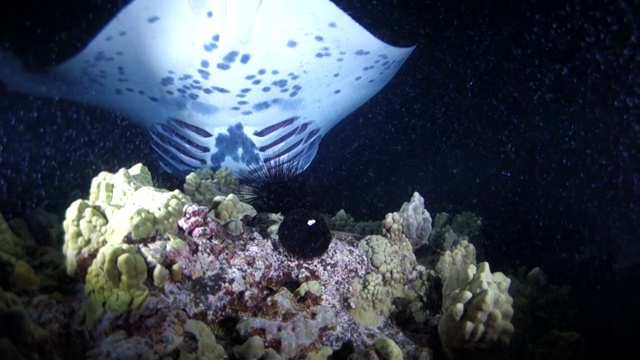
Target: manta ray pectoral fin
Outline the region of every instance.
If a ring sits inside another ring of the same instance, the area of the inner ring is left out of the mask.
[[[47,74],[33,73],[25,70],[20,60],[14,54],[0,49],[0,81],[6,85],[9,90],[45,97],[64,98],[77,98],[78,94],[74,94],[73,87],[58,79],[52,77]]]
[[[16,71],[0,70],[0,79],[16,90],[40,95],[61,97],[114,110],[148,128],[151,134],[151,145],[158,153],[164,168],[181,172],[201,167],[227,167],[236,172],[275,162],[297,161],[302,169],[307,167],[316,155],[321,140],[332,127],[380,91],[398,71],[413,49],[394,47],[376,38],[329,0],[133,0],[121,10],[79,54],[50,70],[49,77],[25,73],[14,59],[0,52],[0,64]]]

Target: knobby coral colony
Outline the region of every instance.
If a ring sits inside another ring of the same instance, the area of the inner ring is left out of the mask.
[[[250,204],[259,212],[280,213],[286,214],[294,209],[317,209],[320,204],[319,192],[312,178],[306,173],[300,171],[300,164],[295,161],[274,160],[267,165],[255,167],[240,176],[240,181],[243,185],[241,192],[244,201]]]

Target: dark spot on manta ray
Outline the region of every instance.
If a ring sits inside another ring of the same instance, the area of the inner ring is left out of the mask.
[[[122,90],[120,89],[116,89],[114,90],[115,94],[120,95],[122,94]]]
[[[355,79],[355,81],[358,81],[362,79],[362,77],[361,76],[357,76]]]
[[[174,92],[169,90],[167,90],[166,93],[167,94],[171,96],[174,95]]]
[[[210,62],[204,59],[200,61],[202,62],[200,63],[203,68],[208,68],[210,64],[208,63]]]
[[[286,46],[290,48],[294,48],[296,47],[298,43],[296,41],[292,40],[288,40],[288,41],[286,45]]]
[[[105,38],[105,42],[106,40],[107,42],[112,40],[114,38],[112,36],[108,36]]]
[[[226,63],[219,63],[216,65],[218,69],[226,71],[226,70],[230,69],[230,65]]]
[[[221,93],[229,93],[230,91],[226,89],[221,87],[213,86],[212,88],[213,90],[218,92]]]
[[[334,91],[334,94],[338,94],[342,91],[339,89],[338,89]]]
[[[212,41],[217,42],[219,41],[220,37],[220,35],[218,34],[214,34],[212,37]]]
[[[279,73],[279,71],[277,70],[272,70],[271,73],[273,75],[278,75]]]
[[[249,75],[245,76],[245,79],[248,80],[252,80],[256,78],[256,75],[250,74],[252,75]]]
[[[120,36],[124,36],[128,33],[125,31],[121,31],[117,34]]]
[[[236,97],[241,98],[245,98],[246,96],[247,95],[240,93],[242,94],[236,94]]]
[[[272,89],[268,86],[264,87],[262,89],[263,92],[268,92]]]
[[[360,49],[361,50],[357,50],[354,54],[360,56],[369,55],[370,53],[371,52],[367,51]]]
[[[126,88],[124,89],[128,92],[132,92],[135,90],[132,88]]]
[[[156,97],[154,97],[150,96],[149,99],[150,100],[154,102],[159,102],[159,99]]]
[[[180,88],[176,90],[178,93],[183,94],[183,95],[187,93],[188,92],[184,89]]]
[[[240,63],[245,64],[247,64],[250,60],[251,56],[248,54],[243,54],[240,59]]]
[[[212,90],[208,88],[204,88],[202,91],[206,94],[210,94],[213,93],[213,90]]]
[[[247,101],[241,100],[243,101],[238,101],[237,104],[240,105],[247,105],[248,103]]]
[[[287,85],[288,81],[285,79],[281,79],[272,82],[271,85],[278,87],[283,88]]]
[[[138,93],[140,95],[144,95],[145,93],[145,91],[141,90],[139,90]]]
[[[266,70],[265,69],[261,69],[257,72],[259,76],[260,75],[264,75],[266,72]]]
[[[324,38],[322,36],[318,35],[316,35],[314,39],[319,42],[325,41],[324,40]]]
[[[193,100],[197,100],[199,97],[200,96],[194,93],[190,93],[189,92],[188,97]]]
[[[267,109],[271,106],[269,102],[264,101],[262,102],[256,103],[252,106],[253,110],[258,111],[266,110]]]
[[[250,92],[252,90],[249,88],[244,88],[240,90],[242,92],[240,93],[245,93],[245,94]]]
[[[299,85],[296,85],[292,86],[292,88],[294,91],[298,91],[302,89],[303,88]]]
[[[241,109],[240,107],[236,106],[232,107],[231,106],[231,110],[238,111]]]
[[[153,17],[149,17],[147,20],[148,23],[154,23],[160,20],[161,19],[157,16],[151,16]]]
[[[251,83],[254,85],[258,85],[260,84],[262,80],[258,79],[255,80]]]
[[[210,156],[210,164],[215,168],[221,166],[226,157],[230,157],[234,162],[242,162],[248,167],[254,166],[262,162],[260,156],[256,150],[257,148],[253,142],[244,132],[242,123],[237,123],[236,125],[227,127],[228,135],[221,133],[216,136],[215,145],[218,151]],[[237,150],[243,150],[240,152]]]
[[[289,95],[290,97],[294,97],[298,95],[298,92],[296,91],[292,91]]]
[[[175,82],[173,77],[171,76],[167,76],[162,78],[160,83],[161,85],[166,87],[167,86],[173,85],[174,83]]]
[[[332,76],[335,77],[339,77],[339,73],[336,73]]]
[[[223,58],[223,61],[226,63],[231,63],[235,62],[237,57],[239,54],[239,52],[235,50],[228,52]]]
[[[362,69],[363,71],[367,71],[372,69],[375,67],[373,66],[367,66]]]
[[[212,11],[208,11],[207,13],[207,17],[210,18],[212,18],[213,15]]]
[[[317,53],[316,52],[315,57],[319,58],[323,58],[324,57],[323,53]]]
[[[249,115],[250,115],[254,112],[250,111],[245,111],[241,112],[241,114],[246,116]]]
[[[332,28],[336,28],[337,26],[335,22],[330,22],[328,25],[328,27]]]

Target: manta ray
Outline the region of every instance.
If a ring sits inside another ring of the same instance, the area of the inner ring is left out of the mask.
[[[169,172],[186,172],[199,168],[227,168],[236,173],[274,164],[295,162],[300,171],[306,169],[315,157],[321,140],[332,127],[380,91],[396,73],[414,49],[391,46],[379,40],[329,0],[133,0],[114,17],[80,53],[43,73],[26,72],[15,57],[6,52],[0,52],[0,78],[9,89],[34,95],[60,98],[105,108],[122,114],[149,130],[152,147],[157,151],[162,167]]]

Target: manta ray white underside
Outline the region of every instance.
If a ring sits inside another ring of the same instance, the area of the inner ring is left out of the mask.
[[[274,162],[297,161],[302,171],[315,157],[321,138],[338,122],[381,90],[395,74],[414,48],[393,47],[377,39],[329,0],[134,0],[114,17],[81,53],[44,74],[30,74],[20,70],[19,64],[7,53],[0,53],[0,77],[11,89],[37,95],[58,97],[108,108],[121,113],[149,129],[153,146],[157,151],[166,170],[180,172],[203,167],[227,167],[236,172]]]

